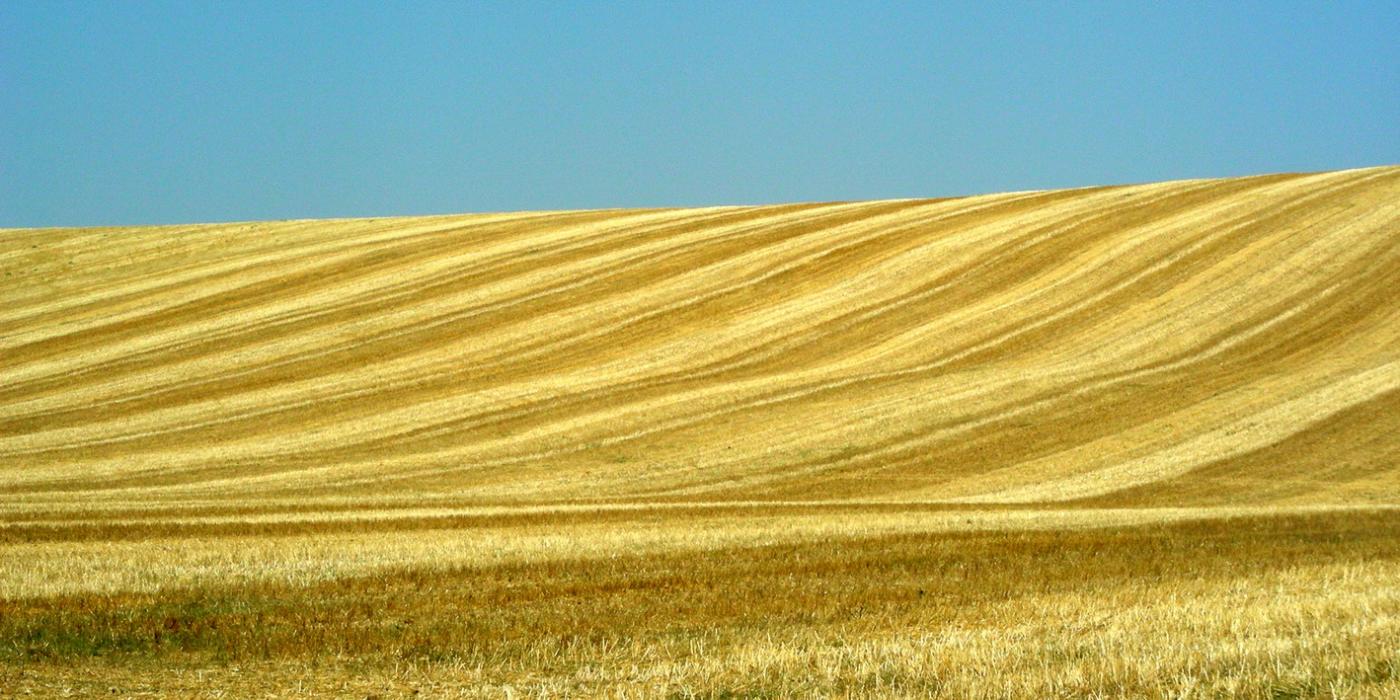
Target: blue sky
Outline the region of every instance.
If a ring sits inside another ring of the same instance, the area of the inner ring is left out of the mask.
[[[1400,163],[1400,2],[1252,3],[654,3],[56,2],[0,1],[0,226],[129,224],[506,210],[751,203],[928,196]]]

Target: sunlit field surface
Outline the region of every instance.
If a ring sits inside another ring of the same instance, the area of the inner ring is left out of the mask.
[[[707,697],[1400,697],[1400,167],[1345,171],[922,200],[691,209],[584,211],[102,229],[0,230],[0,696]]]

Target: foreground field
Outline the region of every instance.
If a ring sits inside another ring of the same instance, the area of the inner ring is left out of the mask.
[[[990,530],[796,538],[785,543],[711,548],[702,556],[674,552],[606,553],[583,543],[582,554],[479,567],[439,565],[398,568],[312,583],[273,581],[210,584],[180,590],[34,598],[0,605],[0,649],[10,664],[1,679],[16,692],[159,693],[179,697],[301,692],[384,697],[415,694],[724,697],[803,697],[813,695],[1076,697],[1091,694],[1157,697],[1224,695],[1255,697],[1390,697],[1400,692],[1400,522],[1392,513],[1340,513],[1222,518],[1102,529],[1020,529],[1012,522]],[[646,528],[645,519],[615,523]]]
[[[0,694],[288,695],[875,696],[1392,696],[1400,690],[1400,228],[1400,167],[914,201],[639,211],[569,212],[0,233]]]

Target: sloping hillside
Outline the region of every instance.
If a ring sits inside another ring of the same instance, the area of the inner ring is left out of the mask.
[[[1381,503],[1400,494],[1400,167],[924,200],[667,210],[560,212],[134,228],[0,231],[0,490],[15,502],[206,498],[459,498],[477,501],[862,500],[1154,504]]]

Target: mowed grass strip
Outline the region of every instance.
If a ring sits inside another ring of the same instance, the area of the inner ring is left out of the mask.
[[[412,509],[408,508],[366,508],[355,510],[312,510],[224,516],[220,511],[112,516],[103,513],[74,517],[56,513],[39,513],[30,519],[8,523],[0,519],[0,546],[52,542],[116,542],[200,538],[329,535],[341,533],[401,532],[546,527],[565,528],[601,524],[673,527],[686,521],[705,522],[723,519],[790,517],[794,519],[866,518],[883,514],[895,516],[924,513],[943,521],[957,522],[954,516],[965,513],[981,525],[1004,514],[1052,511],[1061,518],[1077,513],[1123,515],[1136,512],[1149,519],[1154,513],[1167,517],[1220,517],[1247,513],[1345,509],[1349,506],[1250,507],[1234,508],[1222,506],[1211,509],[1162,507],[1155,509],[1104,508],[1072,503],[1062,508],[1049,509],[1036,503],[986,505],[971,503],[899,502],[759,503],[603,504],[588,506]]]
[[[1400,519],[1389,511],[1241,518],[1099,530],[960,533],[827,540],[690,553],[543,562],[478,569],[394,571],[300,587],[272,582],[154,593],[76,596],[0,603],[0,662],[16,680],[37,688],[99,667],[148,669],[147,689],[179,694],[181,669],[266,668],[270,682],[291,665],[317,664],[319,682],[354,676],[408,692],[412,681],[483,691],[508,685],[528,693],[597,695],[620,690],[703,697],[869,694],[973,696],[1223,694],[1264,697],[1394,693],[1400,686]]]

